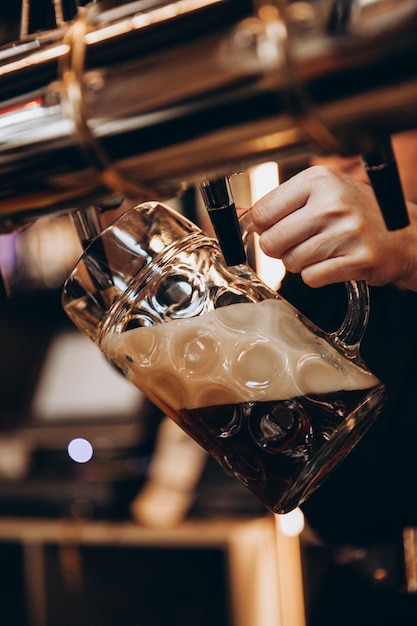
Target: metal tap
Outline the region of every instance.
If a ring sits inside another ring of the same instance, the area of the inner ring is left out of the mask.
[[[57,21],[56,28],[26,34],[19,41],[0,46],[0,231],[6,232],[20,228],[45,213],[73,212],[123,196],[137,200],[168,199],[190,185],[225,178],[250,166],[271,159],[292,165],[311,153],[364,154],[377,197],[380,184],[373,161],[391,134],[417,127],[417,6],[414,0],[372,0],[291,2],[276,0],[140,0],[116,6],[94,4],[78,7],[73,19]],[[397,194],[389,202],[391,212],[403,208]],[[399,220],[386,219],[388,228],[405,225],[404,214]],[[386,170],[392,176],[396,165],[391,159]]]

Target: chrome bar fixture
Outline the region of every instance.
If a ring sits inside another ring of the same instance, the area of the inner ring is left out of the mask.
[[[353,0],[345,4],[331,0],[296,2],[274,0],[140,0],[109,8],[96,2],[79,8],[74,18],[50,30],[25,35],[17,42],[0,47],[0,233],[20,228],[44,213],[76,211],[85,206],[97,206],[119,196],[142,200],[170,198],[189,185],[219,179],[268,159],[296,163],[303,155],[315,152],[374,155],[391,134],[417,126],[417,3],[413,0]]]

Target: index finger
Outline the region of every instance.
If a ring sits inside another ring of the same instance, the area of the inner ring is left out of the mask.
[[[255,228],[262,231],[268,228],[278,221],[282,219],[296,210],[302,207],[307,203],[310,193],[310,186],[307,181],[308,176],[305,171],[297,174],[291,178],[284,182],[257,201],[252,208],[252,217]]]

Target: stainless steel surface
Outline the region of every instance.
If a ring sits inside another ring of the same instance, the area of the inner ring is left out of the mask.
[[[140,0],[100,12],[100,4],[81,8],[76,19],[51,31],[41,32],[0,48],[0,231],[13,230],[44,213],[73,210],[101,202],[113,194],[148,200],[170,198],[187,184],[241,170],[267,159],[295,162],[307,153],[320,150],[345,154],[370,152],[382,136],[417,126],[417,6],[414,0],[358,0],[347,4],[350,10],[342,12],[343,3],[327,0],[289,2],[254,0],[180,0],[176,2]]]

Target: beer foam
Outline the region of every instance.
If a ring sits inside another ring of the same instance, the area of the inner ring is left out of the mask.
[[[371,388],[379,382],[371,373],[346,358],[330,343],[312,332],[288,303],[279,299],[271,299],[256,303],[237,303],[211,311],[201,316],[133,329],[109,337],[105,352],[135,385],[156,402],[160,401],[175,410],[253,401],[285,400],[296,396]]]

